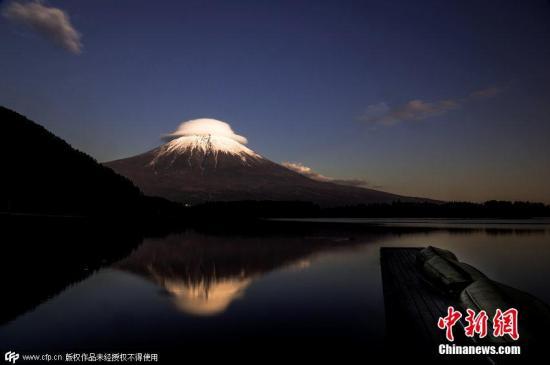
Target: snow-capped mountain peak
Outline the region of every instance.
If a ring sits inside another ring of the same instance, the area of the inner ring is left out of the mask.
[[[176,154],[179,155],[187,153],[191,155],[200,154],[212,156],[216,156],[222,153],[239,157],[244,160],[248,158],[261,158],[261,156],[242,144],[230,138],[223,136],[218,136],[217,135],[198,135],[184,136],[174,139],[160,147],[155,159],[157,159]]]
[[[247,165],[254,161],[262,160],[261,156],[245,146],[247,139],[235,133],[229,124],[219,120],[206,118],[202,118],[184,122],[173,132],[163,137],[168,142],[153,151],[155,156],[148,165],[157,167],[162,165],[169,168],[179,161],[185,161],[188,166],[198,166],[202,169],[208,166],[217,167],[219,159],[231,159],[237,163]]]

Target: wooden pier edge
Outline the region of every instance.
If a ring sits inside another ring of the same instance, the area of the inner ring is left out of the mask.
[[[427,362],[461,363],[466,360],[473,363],[494,364],[494,360],[488,357],[443,357],[438,354],[439,345],[448,343],[444,332],[437,327],[439,317],[446,315],[448,306],[453,306],[458,309],[462,309],[460,303],[454,298],[444,295],[430,284],[419,270],[416,261],[417,253],[424,247],[380,247],[380,260],[386,324],[386,341],[387,353],[391,356],[403,359],[408,358],[420,358]],[[455,345],[476,345],[472,339],[467,337],[455,327]]]

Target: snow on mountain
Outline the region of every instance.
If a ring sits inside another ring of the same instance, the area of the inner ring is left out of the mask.
[[[219,154],[228,154],[240,158],[243,163],[247,163],[249,159],[261,159],[261,156],[235,140],[224,136],[218,136],[210,135],[203,135],[185,136],[179,137],[161,146],[150,164],[153,166],[160,160],[166,158],[176,158],[183,154],[188,154],[192,161],[193,155],[208,156],[213,157],[217,166]]]

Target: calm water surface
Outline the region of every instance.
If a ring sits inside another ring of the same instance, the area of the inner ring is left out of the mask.
[[[321,220],[314,224],[297,221],[294,225],[307,224],[307,229],[256,234],[186,232],[161,238],[147,239],[128,256],[111,266],[96,272],[83,281],[67,288],[55,297],[0,327],[0,343],[18,351],[131,351],[172,351],[176,349],[192,351],[206,344],[238,345],[258,341],[269,342],[315,340],[320,344],[340,341],[351,346],[378,348],[384,337],[384,312],[378,250],[383,246],[425,246],[429,244],[452,250],[463,261],[473,265],[495,280],[529,292],[550,304],[550,291],[546,282],[550,277],[550,220],[515,221],[410,220],[346,220]]]

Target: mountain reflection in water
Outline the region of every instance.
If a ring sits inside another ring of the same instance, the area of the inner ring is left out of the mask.
[[[177,308],[188,314],[202,316],[216,315],[225,311],[232,302],[242,297],[254,279],[270,271],[284,267],[299,269],[309,266],[309,257],[324,250],[337,250],[357,246],[358,242],[348,238],[336,236],[288,237],[282,241],[280,237],[247,237],[243,236],[231,237],[206,236],[192,232],[172,235],[161,239],[148,239],[126,258],[113,265],[114,268],[136,274],[160,286],[172,297]]]
[[[192,283],[167,279],[163,281],[161,285],[171,294],[174,296],[177,307],[188,314],[203,315],[213,315],[223,312],[229,305],[232,301],[241,297],[245,290],[253,279],[248,278],[232,279],[219,279],[215,278],[210,282],[203,281],[198,283]],[[157,279],[163,280],[161,277]]]

